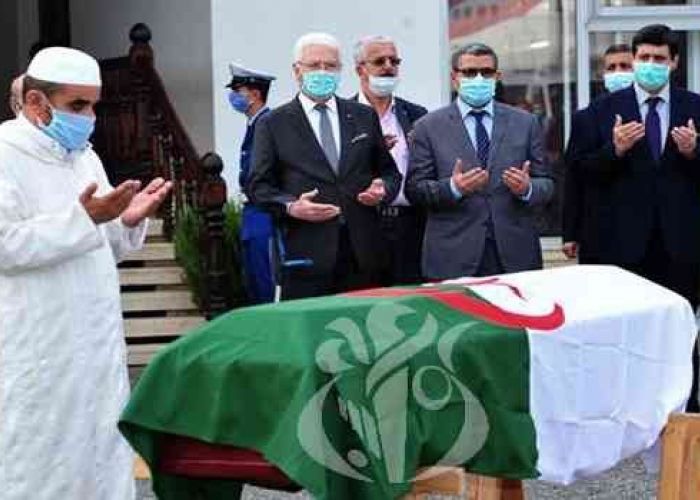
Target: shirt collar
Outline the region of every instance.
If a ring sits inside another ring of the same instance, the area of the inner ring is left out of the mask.
[[[358,93],[358,102],[369,106],[372,107],[372,105],[365,95],[363,91],[361,89]],[[393,112],[395,112],[395,100],[393,95],[392,94],[391,104],[388,109],[392,111]]]
[[[309,115],[313,111],[317,103],[306,96],[303,92],[299,92],[298,97],[301,105],[304,110],[305,114]],[[330,97],[325,103],[331,113],[337,114],[337,104],[335,95]]]
[[[666,84],[662,91],[655,95],[651,94],[640,86],[637,82],[634,82],[634,87],[638,104],[640,107],[645,104],[648,98],[653,97],[659,97],[663,102],[668,103],[670,102],[670,84]]]
[[[248,120],[248,126],[252,126],[255,122],[260,116],[260,115],[264,113],[268,108],[267,106],[263,106],[251,117]]]
[[[457,105],[460,111],[461,116],[464,121],[471,111],[476,110],[486,112],[488,116],[493,117],[494,111],[494,102],[492,98],[484,107],[480,108],[474,108],[469,105],[462,99],[458,97],[456,100],[457,101]]]

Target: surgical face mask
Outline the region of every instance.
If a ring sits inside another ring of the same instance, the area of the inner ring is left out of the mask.
[[[316,70],[303,73],[302,78],[302,91],[308,96],[315,99],[325,99],[329,98],[336,92],[339,81],[339,73],[322,70]]]
[[[480,108],[486,105],[493,99],[495,92],[496,78],[485,78],[480,74],[475,77],[471,78],[464,77],[460,79],[459,91],[458,92],[461,99],[470,106],[476,108]]]
[[[52,118],[48,125],[40,124],[40,129],[47,135],[56,141],[69,151],[81,150],[87,147],[88,141],[94,130],[95,126],[95,117],[61,111],[51,107]]]
[[[666,64],[650,62],[636,61],[634,63],[634,71],[635,79],[640,86],[646,90],[651,91],[657,91],[663,88],[668,83],[670,75],[670,67]]]
[[[246,113],[250,106],[250,102],[247,96],[237,91],[230,91],[228,96],[229,102],[233,109],[241,113]]]
[[[393,94],[398,84],[398,77],[390,76],[376,76],[370,75],[368,83],[369,84],[369,88],[373,94],[379,97],[387,97]]]
[[[612,72],[604,74],[604,85],[607,91],[612,93],[623,89],[628,87],[632,85],[634,81],[634,72]]]

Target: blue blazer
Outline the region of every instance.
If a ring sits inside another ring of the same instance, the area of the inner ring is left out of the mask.
[[[641,118],[634,88],[630,87],[603,97],[593,102],[585,112],[578,114],[573,124],[568,156],[570,163],[584,183],[586,195],[580,219],[580,237],[587,247],[586,251],[604,263],[623,265],[637,265],[644,257],[648,242],[656,226],[660,231],[664,245],[671,258],[691,263],[700,262],[700,140],[694,160],[681,155],[669,132],[661,159],[655,163],[645,139],[641,139],[623,158],[617,158],[614,152],[612,133],[616,114],[620,115],[624,123]],[[691,117],[696,124],[700,124],[700,95],[672,86],[670,93],[670,110],[669,131],[674,127],[685,125]]]
[[[256,123],[271,110],[265,106],[255,118],[255,120],[247,126],[243,142],[241,146],[239,170],[239,183],[241,191],[245,192],[251,175],[252,161],[253,143]]]

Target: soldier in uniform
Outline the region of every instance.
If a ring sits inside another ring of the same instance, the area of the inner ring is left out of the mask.
[[[247,201],[243,207],[241,235],[243,254],[243,264],[247,293],[252,303],[258,304],[272,301],[274,296],[274,284],[270,254],[271,243],[273,239],[273,221],[268,213]],[[247,128],[241,148],[239,181],[241,192],[246,193],[252,166],[253,141],[256,123],[260,117],[269,112],[266,102],[271,82],[276,77],[245,68],[241,65],[229,64],[232,80],[227,86],[231,89],[228,96],[230,104],[234,110],[247,116]]]

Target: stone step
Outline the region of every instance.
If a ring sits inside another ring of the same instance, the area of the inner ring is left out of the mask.
[[[179,317],[138,318],[128,318],[124,320],[125,333],[127,340],[132,339],[139,339],[165,337],[169,337],[182,335],[205,322],[205,318],[198,316],[183,316]]]
[[[163,219],[149,219],[147,233],[147,237],[161,237],[164,235],[163,230]]]
[[[544,262],[557,263],[568,263],[573,264],[577,261],[570,259],[568,259],[564,253],[560,250],[545,250],[542,255]]]
[[[141,250],[131,253],[126,257],[125,261],[129,262],[138,261],[175,261],[175,255],[174,244],[167,242],[147,242]]]
[[[121,294],[123,312],[127,313],[131,312],[148,311],[196,311],[197,307],[192,300],[190,291],[186,290],[184,291],[159,291],[137,292],[125,292]]]
[[[177,285],[186,284],[185,276],[183,268],[172,266],[166,267],[125,268],[119,269],[120,283],[123,286],[150,285]]]
[[[128,345],[127,355],[128,365],[131,367],[139,367],[146,366],[151,359],[159,350],[168,344],[160,343],[162,344],[142,344]]]

